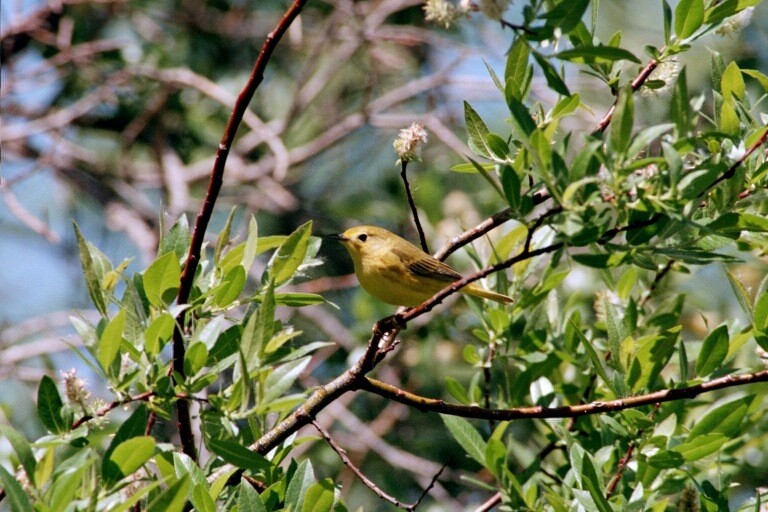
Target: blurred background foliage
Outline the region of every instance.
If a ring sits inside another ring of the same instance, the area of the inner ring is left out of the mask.
[[[69,0],[50,4],[13,0],[2,3],[2,204],[0,214],[0,417],[33,438],[42,434],[30,400],[41,376],[80,365],[67,346],[79,343],[69,327],[69,314],[91,315],[70,221],[76,220],[86,238],[116,262],[133,257],[132,271],[138,271],[154,258],[159,230],[187,214],[191,222],[204,194],[215,151],[234,101],[264,40],[285,9],[286,3],[268,0],[232,1],[176,0]],[[491,20],[475,15],[450,31],[424,25],[421,3],[416,0],[311,1],[274,55],[230,155],[216,217],[208,234],[213,241],[231,207],[237,207],[238,230],[244,237],[248,212],[257,216],[260,234],[286,234],[311,219],[317,233],[330,233],[360,223],[381,225],[416,240],[391,142],[399,129],[416,120],[425,124],[431,138],[420,164],[411,164],[409,177],[433,248],[505,206],[477,175],[450,172],[468,153],[461,100],[466,98],[495,129],[503,107],[484,66],[502,70],[512,33]],[[439,468],[434,459],[450,465],[433,494],[449,510],[473,500],[458,470],[472,465],[436,418],[372,396],[353,401],[347,396],[327,409],[340,424],[335,437],[382,488],[413,502]],[[371,323],[394,310],[359,291],[343,247],[323,244],[324,262],[296,288],[321,293],[334,304],[293,310],[293,322],[307,341],[330,340],[342,347],[313,367],[303,383],[324,382],[343,371],[369,333]],[[459,299],[451,315],[446,305],[410,326],[403,346],[378,373],[424,396],[445,396],[444,378],[469,379],[476,371],[461,354],[479,320]],[[712,35],[680,59],[686,65],[691,98],[711,87],[708,51],[715,50],[742,67],[768,71],[768,9],[761,3],[747,29],[724,37]],[[740,313],[722,267],[711,267],[664,282],[689,292],[686,328],[696,335]],[[601,1],[597,27],[602,39],[621,29],[623,47],[641,56],[643,46],[663,40],[659,2]],[[568,129],[590,130],[614,99],[604,86],[590,76],[571,74],[586,103],[603,108],[570,118]],[[587,271],[576,269],[564,283],[560,294],[592,315],[596,282]],[[326,445],[313,446],[318,478],[338,475],[340,460]],[[637,125],[651,124],[668,115],[649,95],[636,98]],[[376,502],[370,491],[342,471],[349,506]],[[748,288],[757,286],[766,268],[760,260],[731,269]],[[537,453],[526,446],[532,423],[519,421],[511,427],[523,461]],[[753,453],[755,471],[741,476],[742,481],[765,485],[768,467],[765,454]],[[540,101],[552,94],[535,75],[532,97]],[[473,264],[463,251],[449,260],[464,271]],[[512,23],[520,16],[513,3],[508,13]],[[91,378],[88,387],[98,396],[100,384]],[[0,443],[0,461],[9,449]]]

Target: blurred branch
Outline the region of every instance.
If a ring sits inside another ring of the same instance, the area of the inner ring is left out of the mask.
[[[111,75],[104,85],[98,87],[71,105],[35,120],[22,122],[0,127],[0,141],[10,141],[25,138],[33,135],[64,128],[71,124],[76,119],[85,115],[109,99],[113,99],[115,93],[114,88],[124,82],[128,75],[121,71]]]
[[[28,210],[23,205],[12,191],[6,179],[0,177],[0,192],[7,207],[11,214],[34,232],[46,239],[49,243],[58,244],[61,240],[60,235],[51,229],[46,222],[38,218]]]

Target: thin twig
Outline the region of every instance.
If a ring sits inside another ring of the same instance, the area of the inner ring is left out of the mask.
[[[339,456],[342,461],[360,480],[363,484],[374,492],[379,498],[387,501],[397,507],[407,511],[414,512],[434,485],[446,466],[444,464],[433,477],[430,483],[415,502],[411,504],[404,503],[384,491],[379,487],[358,468],[350,459],[345,449],[340,446],[332,437],[328,431],[314,419],[311,423]]]
[[[638,429],[633,439],[630,443],[625,454],[618,463],[616,472],[611,479],[606,487],[605,498],[608,499],[612,496],[616,488],[622,477],[624,470],[629,462],[637,445],[636,439],[639,439],[642,435],[645,429]],[[654,410],[650,413],[649,418],[653,419],[654,414],[658,409],[661,403],[656,403]]]
[[[437,473],[434,475],[429,484],[422,492],[418,499],[411,505],[411,510],[415,510],[420,504],[434,486],[442,473],[446,468],[448,464],[443,464]]]
[[[397,507],[406,510],[412,510],[408,505],[401,502],[397,499],[384,491],[379,487],[369,478],[352,462],[347,453],[331,436],[329,432],[325,429],[314,419],[312,424],[337,454],[345,465],[358,477],[363,484],[374,492],[379,498],[387,501]]]
[[[407,170],[408,160],[401,160],[401,177],[403,181],[407,196],[407,199],[410,207],[423,251],[429,253],[429,250],[425,235],[419,218],[417,208],[412,194],[410,185],[407,176]]]
[[[500,19],[500,24],[501,22],[502,27],[506,27],[516,31],[521,31],[529,35],[534,35],[535,31],[528,27],[524,25],[516,24],[508,21],[504,19]]]
[[[116,408],[135,401],[148,401],[151,397],[155,396],[155,391],[148,391],[135,396],[130,396],[124,399],[111,402],[93,413],[94,414],[87,414],[74,421],[71,428],[73,430],[87,422],[95,418],[104,416]]]
[[[631,88],[632,92],[636,92],[648,79],[660,62],[652,58],[640,72],[636,78],[631,83]],[[616,103],[618,100],[618,95],[616,100],[597,125],[596,129],[591,133],[594,135],[601,135],[606,129],[611,121],[616,108]],[[662,53],[665,49],[661,49]]]
[[[731,178],[739,167],[744,163],[749,156],[768,140],[768,129],[765,129],[763,134],[748,148],[746,150],[743,155],[730,166],[725,173],[724,173],[716,179],[704,190],[700,193],[698,197],[702,197],[718,184],[721,182]]]
[[[653,280],[649,286],[647,292],[638,302],[638,306],[640,307],[644,306],[651,297],[658,287],[661,281],[667,274],[671,269],[675,261],[674,259],[669,259],[665,265],[659,270],[657,272]]]

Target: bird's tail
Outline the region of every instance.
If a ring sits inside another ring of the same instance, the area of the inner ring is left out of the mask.
[[[516,301],[512,298],[502,294],[490,291],[476,285],[471,284],[464,287],[461,291],[475,296],[495,301],[504,304],[510,304]]]

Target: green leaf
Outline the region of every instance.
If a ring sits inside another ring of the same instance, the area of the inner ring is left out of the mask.
[[[189,499],[196,512],[216,512],[216,505],[211,494],[207,488],[207,484],[194,484]]]
[[[765,331],[768,326],[768,292],[764,292],[756,298],[754,309],[754,318],[753,325],[756,330]]]
[[[184,258],[188,251],[191,241],[191,236],[189,228],[189,224],[186,215],[182,215],[174,225],[170,229],[168,234],[162,237],[159,243],[158,256],[165,255],[169,253],[173,253],[177,262]]]
[[[508,53],[504,73],[505,89],[505,93],[510,92],[517,100],[521,101],[530,75],[530,68],[529,63],[530,49],[524,37],[515,38],[515,40]]]
[[[503,92],[503,86],[498,76],[485,59],[482,59],[485,66],[492,80],[499,91]]]
[[[569,96],[571,95],[566,84],[552,65],[547,59],[547,58],[537,52],[533,52],[534,58],[541,68],[549,87],[556,92],[564,96]],[[561,5],[572,2],[561,2]]]
[[[515,210],[520,206],[521,198],[521,182],[515,170],[510,165],[506,165],[501,168],[501,182],[504,195],[509,205]]]
[[[309,460],[304,460],[299,465],[291,479],[286,490],[285,501],[285,505],[292,510],[298,511],[302,510],[308,490],[315,480],[313,469]]]
[[[310,486],[306,493],[302,507],[300,512],[332,512],[336,499],[336,490],[331,479],[327,478]]]
[[[174,317],[167,313],[163,313],[151,322],[144,333],[144,349],[147,355],[150,359],[159,354],[162,349],[172,336],[175,323]]]
[[[676,344],[676,337],[670,333],[663,335],[647,335],[635,340],[636,350],[627,373],[627,383],[633,391],[638,391],[652,384],[673,356]]]
[[[321,304],[325,302],[325,298],[321,295],[312,293],[290,292],[274,293],[274,300],[277,305],[292,307],[300,307]],[[258,296],[255,301],[260,302],[260,298]]]
[[[655,468],[662,469],[667,469],[678,468],[682,466],[684,462],[684,458],[682,454],[676,451],[668,450],[662,450],[648,458],[648,464]]]
[[[729,441],[729,438],[720,433],[702,434],[690,441],[684,443],[673,448],[674,451],[680,453],[686,462],[692,462],[698,460],[718,451],[725,443]]]
[[[691,108],[689,102],[689,97],[688,93],[686,68],[682,67],[675,83],[672,93],[670,108],[670,115],[676,126],[679,134],[683,135],[687,134],[691,126]]]
[[[513,97],[508,97],[507,101],[510,112],[512,115],[512,119],[520,133],[528,138],[533,132],[537,126],[528,109],[521,101]]]
[[[13,512],[33,512],[34,509],[27,495],[24,491],[20,483],[6,470],[4,466],[0,465],[0,481],[7,497],[10,508]]]
[[[228,306],[237,299],[242,292],[246,283],[246,272],[243,266],[237,265],[232,268],[225,276],[216,288],[213,301],[218,307],[224,307]]]
[[[25,437],[8,425],[0,424],[0,438],[5,438],[11,446],[24,470],[30,483],[35,487],[36,471],[36,460],[29,444]]]
[[[634,106],[633,93],[630,87],[625,87],[620,90],[613,117],[610,125],[609,142],[609,150],[623,155],[626,151],[630,143],[634,120]]]
[[[142,403],[136,409],[120,426],[111,441],[109,446],[105,452],[102,459],[102,478],[106,481],[116,481],[120,479],[116,472],[118,468],[111,466],[109,462],[112,452],[121,444],[130,439],[144,435],[149,415],[147,406]]]
[[[551,115],[552,119],[556,119],[570,114],[576,110],[580,104],[580,97],[578,93],[575,93],[567,97],[562,98],[555,106],[552,110]]]
[[[757,81],[763,89],[764,92],[768,92],[768,77],[764,74],[757,70],[749,69],[742,69],[741,72],[749,76]]]
[[[716,24],[736,14],[746,8],[752,6],[759,4],[762,0],[725,0],[714,4],[705,12],[705,23],[710,24]]]
[[[485,466],[494,477],[498,478],[502,476],[504,471],[504,465],[506,460],[507,452],[506,446],[504,444],[501,440],[491,437],[488,441],[486,446],[484,467]]]
[[[191,481],[189,475],[186,475],[177,481],[167,489],[157,495],[157,497],[148,505],[147,510],[154,512],[181,512],[184,510]]]
[[[547,12],[540,17],[546,18],[546,26],[560,29],[563,34],[568,34],[578,25],[586,10],[589,5],[589,0],[570,0],[560,2]]]
[[[505,161],[509,158],[510,152],[509,146],[503,138],[493,132],[486,135],[486,144],[491,153],[492,157],[496,160]]]
[[[247,274],[248,271],[251,267],[256,256],[259,252],[258,225],[255,217],[251,214],[248,227],[248,234],[244,246],[243,255],[241,263]]]
[[[44,375],[41,380],[39,385],[37,399],[37,412],[42,424],[51,432],[55,434],[59,434],[66,431],[70,428],[70,424],[62,418],[62,414],[63,404],[56,385],[54,381],[48,376]]]
[[[271,467],[271,463],[260,454],[250,450],[239,442],[212,438],[207,440],[206,444],[210,450],[227,462],[239,468],[251,471],[267,470]]]
[[[602,46],[583,46],[559,52],[554,56],[560,59],[578,63],[610,63],[621,60],[626,60],[636,63],[641,63],[640,59],[627,50],[618,47]]]
[[[613,510],[603,494],[603,483],[597,473],[592,457],[578,444],[573,444],[570,453],[571,465],[580,487],[588,491],[596,507],[596,510],[600,512],[613,512]]]
[[[504,193],[496,180],[486,171],[484,167],[470,157],[466,157],[470,160],[470,163],[474,166],[476,170],[494,189],[498,193],[500,197],[504,198]]]
[[[249,370],[258,366],[266,343],[272,336],[274,332],[275,312],[276,303],[274,297],[274,288],[271,281],[265,290],[261,298],[261,304],[257,311],[250,317],[246,325],[241,344],[241,348],[249,364]]]
[[[214,264],[218,265],[224,249],[230,242],[231,226],[235,216],[236,208],[233,206],[228,216],[223,229],[218,235],[214,251],[213,260]]]
[[[742,397],[718,406],[705,414],[701,419],[696,420],[688,435],[687,440],[691,441],[697,437],[708,434],[721,434],[730,438],[737,436],[741,433],[741,425],[748,411],[750,405],[754,399],[754,395]]]
[[[204,367],[208,357],[208,351],[205,343],[198,341],[191,344],[186,351],[184,359],[184,371],[187,376],[194,376]]]
[[[727,170],[721,165],[713,165],[710,167],[689,172],[678,181],[678,188],[683,199],[694,199],[698,197],[708,189],[714,181],[722,173]]]
[[[741,234],[742,231],[759,232],[768,232],[768,221],[765,217],[747,213],[733,212],[729,212],[722,215],[713,221],[707,224],[707,228],[726,236],[734,234]]]
[[[180,284],[181,270],[178,257],[175,252],[171,251],[166,253],[154,261],[145,271],[142,278],[143,285],[146,296],[152,305],[159,308],[163,308],[174,300]]]
[[[743,99],[746,91],[746,88],[742,73],[735,61],[732,61],[726,68],[721,78],[721,92],[724,98],[727,100],[734,98],[741,100]]]
[[[610,380],[608,376],[602,360],[598,355],[591,343],[586,337],[578,325],[573,320],[569,320],[570,323],[582,344],[589,357],[596,372],[607,386],[611,389],[615,396],[619,396],[614,387],[612,380]]]
[[[238,488],[238,512],[267,512],[266,506],[258,493],[249,482],[242,480]]]
[[[133,473],[141,467],[153,456],[155,449],[155,441],[153,437],[149,436],[133,437],[121,443],[113,450],[108,459],[104,458],[106,471],[103,470],[106,482],[112,484]]]
[[[107,372],[118,353],[123,337],[123,333],[126,322],[126,309],[121,309],[109,322],[102,333],[97,348],[97,358],[102,368]]]
[[[311,357],[306,357],[290,361],[274,369],[266,379],[264,385],[265,389],[262,401],[265,407],[269,402],[277,398],[287,391],[292,387],[296,380],[310,362]]]
[[[452,435],[465,452],[482,466],[485,466],[485,460],[486,444],[476,429],[472,426],[470,422],[463,418],[451,415],[441,414],[441,418]]]
[[[618,266],[622,264],[627,260],[628,256],[627,252],[614,252],[612,253],[582,254],[574,254],[572,257],[575,261],[583,265],[594,268],[609,268]]]
[[[79,251],[81,264],[85,281],[86,287],[92,302],[103,317],[107,316],[106,300],[101,285],[102,278],[96,270],[93,257],[91,252],[93,248],[87,243],[80,230],[77,224],[73,223]]]
[[[729,101],[724,101],[721,106],[719,120],[719,129],[723,132],[729,135],[737,135],[740,130],[740,126],[739,117],[734,106],[733,99]]]
[[[753,313],[751,307],[751,300],[749,292],[741,281],[730,271],[726,269],[726,275],[733,290],[736,297],[737,301],[747,316],[751,317]]]
[[[267,266],[267,270],[264,274],[263,281],[265,284],[270,279],[273,283],[274,287],[278,287],[287,282],[292,278],[306,256],[311,234],[312,222],[309,221],[298,228],[285,239],[270,260]]]
[[[675,9],[674,24],[676,36],[682,40],[686,39],[695,33],[702,25],[704,21],[704,0],[680,0]]]
[[[469,163],[458,164],[451,167],[452,171],[460,173],[470,173],[475,174],[479,172],[476,166],[480,166],[486,173],[490,172],[494,170],[496,164],[492,163],[488,163],[484,164],[474,163],[471,162]]]
[[[445,383],[446,389],[450,395],[458,401],[463,404],[469,404],[472,402],[470,397],[468,393],[464,387],[459,381],[452,377],[448,376],[449,377],[445,377]]]
[[[697,360],[695,369],[698,376],[703,377],[708,375],[719,368],[719,367],[724,360],[728,352],[729,340],[727,326],[721,325],[711,332],[704,340]]]
[[[714,262],[737,263],[743,261],[731,255],[693,249],[688,250],[680,248],[654,248],[652,252],[686,263],[700,265],[704,265]]]
[[[465,123],[469,137],[469,144],[471,149],[478,155],[490,159],[492,158],[492,154],[487,142],[487,137],[490,133],[485,123],[469,103],[465,101],[464,106]]]

